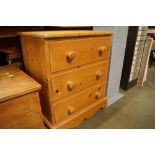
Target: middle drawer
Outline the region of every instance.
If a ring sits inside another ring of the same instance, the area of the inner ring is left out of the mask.
[[[63,72],[52,75],[51,79],[52,83],[52,92],[53,100],[55,101],[62,98],[66,97],[84,89],[94,85],[103,81],[106,81],[107,79],[108,61],[103,61],[101,62],[92,64],[87,66],[81,67],[77,67],[76,69]]]

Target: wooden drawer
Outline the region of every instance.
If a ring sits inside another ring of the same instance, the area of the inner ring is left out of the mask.
[[[70,95],[77,92],[94,85],[101,82],[106,81],[107,77],[108,63],[108,61],[101,61],[103,62],[96,63],[82,67],[71,70],[61,73],[56,74],[52,76],[52,84],[51,84],[53,87],[53,93],[52,91],[53,100],[57,100]]]
[[[101,100],[105,97],[105,93],[106,83],[101,83],[99,84],[94,86],[74,95],[58,102],[54,105],[55,115],[55,119],[56,123],[59,123],[67,120],[70,119],[76,115],[82,110]]]
[[[54,72],[63,70],[71,68],[77,66],[93,62],[97,61],[102,60],[108,59],[109,55],[109,49],[111,38],[112,37],[91,37],[93,38],[75,39],[71,39],[52,41],[48,41],[48,47],[50,52],[51,72]]]

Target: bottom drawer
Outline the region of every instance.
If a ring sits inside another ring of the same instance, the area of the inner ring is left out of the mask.
[[[90,106],[100,100],[104,98],[105,96],[105,94],[106,82],[104,82],[89,88],[78,93],[62,100],[58,102],[55,103],[54,107],[55,115],[55,119],[57,125],[59,123],[65,121],[68,119],[70,119],[76,115],[82,110]]]

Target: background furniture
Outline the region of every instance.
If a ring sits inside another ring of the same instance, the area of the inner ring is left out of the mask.
[[[139,70],[138,84],[142,86],[143,86],[144,82],[145,80],[146,82],[147,70],[148,70],[149,58],[152,47],[153,42],[153,38],[147,38],[145,42],[144,50],[143,54],[143,58],[141,63],[140,72]]]
[[[0,128],[44,128],[43,119],[40,106],[39,93],[37,92],[41,89],[41,85],[32,79],[18,68],[14,66],[10,65],[11,66],[1,66],[0,69]]]
[[[126,47],[124,60],[122,74],[120,87],[125,90],[127,90],[132,87],[136,85],[138,80],[139,72],[141,64],[143,53],[144,48],[144,44],[146,39],[148,27],[138,27],[134,26],[130,27],[129,26],[128,33],[127,42]]]
[[[20,41],[19,37],[17,33],[21,31],[34,31],[43,30],[43,27],[31,26],[1,26],[0,29],[0,59],[3,59],[0,64],[1,66],[11,64],[15,64],[22,68],[23,68],[22,54],[21,49]]]
[[[25,67],[27,72],[35,79],[42,84],[43,88],[40,94],[41,102],[42,106],[42,110],[47,119],[51,123],[53,128],[71,128],[77,125],[86,118],[91,116],[100,108],[105,107],[107,102],[106,93],[106,89],[108,69],[110,51],[111,43],[111,32],[83,31],[52,31],[50,32],[26,32],[20,33],[21,37],[21,41],[24,60]]]

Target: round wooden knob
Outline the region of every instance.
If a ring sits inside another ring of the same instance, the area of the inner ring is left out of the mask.
[[[68,62],[72,62],[72,61],[75,57],[75,52],[68,52],[66,56],[66,58]]]
[[[75,83],[73,81],[69,81],[68,80],[67,85],[68,90],[71,90],[75,87]]]
[[[96,79],[99,80],[102,75],[102,72],[101,71],[97,71],[96,74]]]
[[[100,47],[99,50],[99,55],[102,56],[105,51],[106,47],[102,46],[104,47]]]
[[[98,90],[95,94],[96,99],[100,98],[101,96],[101,94]]]
[[[68,109],[68,114],[70,115],[74,113],[75,112],[75,108],[74,108],[71,106],[69,106]]]

